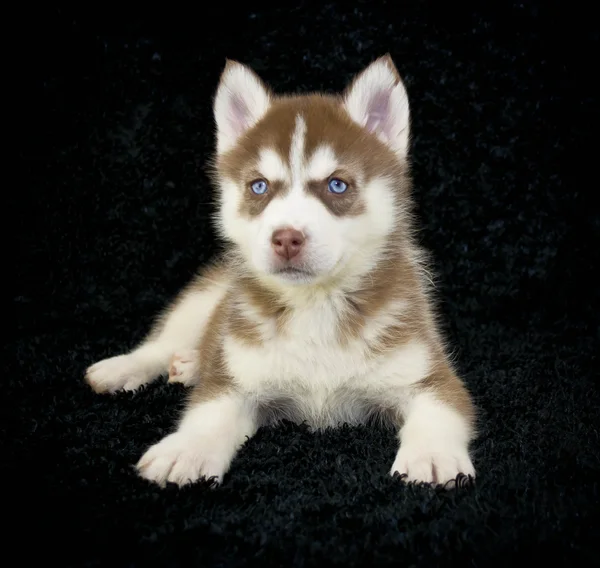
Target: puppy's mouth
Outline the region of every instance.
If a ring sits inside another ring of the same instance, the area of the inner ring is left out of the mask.
[[[287,266],[276,269],[275,273],[279,274],[301,274],[308,275],[312,274],[311,272],[305,269],[297,267],[291,266]]]
[[[306,268],[294,266],[284,266],[278,268],[274,270],[274,274],[287,280],[296,281],[306,281],[310,280],[314,277],[314,273]]]

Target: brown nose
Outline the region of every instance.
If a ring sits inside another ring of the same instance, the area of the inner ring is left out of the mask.
[[[296,256],[301,250],[305,242],[305,238],[301,232],[297,230],[289,228],[276,230],[272,236],[272,245],[276,254],[288,260]]]

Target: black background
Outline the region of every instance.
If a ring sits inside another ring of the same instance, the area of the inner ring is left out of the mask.
[[[4,365],[2,447],[6,518],[21,560],[31,554],[61,566],[178,566],[195,559],[202,565],[504,565],[508,560],[534,558],[590,565],[598,549],[600,434],[598,378],[600,217],[597,203],[598,30],[590,10],[576,3],[532,2],[479,3],[475,9],[428,2],[307,2],[271,7],[265,2],[158,8],[22,8],[5,21],[7,39],[5,94],[14,101],[5,106],[9,153],[5,180],[7,256],[3,281],[10,287]],[[389,51],[405,81],[412,104],[414,181],[422,241],[434,254],[445,331],[454,346],[460,370],[482,411],[481,438],[474,444],[477,485],[448,494],[424,487],[406,487],[387,476],[396,448],[392,434],[359,428],[312,435],[297,425],[259,433],[240,453],[222,487],[212,492],[203,485],[161,490],[138,479],[132,468],[144,449],[171,429],[184,401],[185,389],[158,382],[133,395],[95,396],[81,379],[87,365],[126,350],[143,337],[153,317],[202,264],[218,251],[210,221],[213,208],[205,164],[213,149],[212,97],[226,57],[249,64],[278,91],[339,90],[371,60]]]

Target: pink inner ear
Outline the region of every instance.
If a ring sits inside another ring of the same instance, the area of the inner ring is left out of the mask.
[[[244,131],[247,126],[248,118],[249,115],[248,108],[244,100],[236,94],[232,94],[230,98],[229,116],[231,124],[236,134],[237,135]]]
[[[391,125],[389,120],[389,108],[391,91],[386,90],[377,92],[373,95],[369,102],[366,127],[370,132],[380,132],[390,139],[391,131]]]

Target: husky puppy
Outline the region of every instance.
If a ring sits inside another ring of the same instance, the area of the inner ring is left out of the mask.
[[[130,352],[100,361],[87,370],[86,381],[98,393],[134,390],[169,372],[169,380],[192,386],[187,406],[175,430],[146,451],[136,466],[141,477],[163,486],[168,482],[182,485],[204,478],[221,483],[241,445],[262,426],[283,419],[306,423],[314,429],[363,423],[372,418],[383,419],[398,431],[399,447],[389,473],[399,473],[405,480],[453,486],[459,474],[475,476],[468,445],[474,436],[475,410],[468,392],[452,366],[437,324],[424,254],[416,244],[411,207],[411,183],[409,167],[410,112],[406,89],[389,54],[372,62],[337,96],[321,93],[277,95],[250,68],[227,60],[214,100],[216,147],[213,169],[218,209],[214,225],[226,248],[217,262],[203,269],[164,312],[145,340]]]

